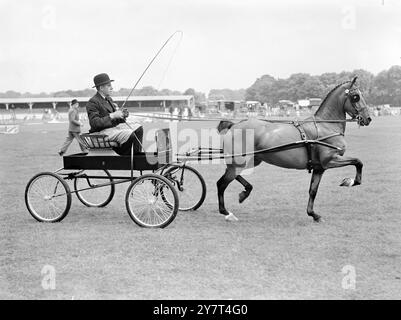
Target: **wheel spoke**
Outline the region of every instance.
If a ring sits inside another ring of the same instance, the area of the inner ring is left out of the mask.
[[[166,176],[170,175],[170,179],[174,180],[180,201],[180,208],[178,209],[185,211],[195,209],[200,206],[204,199],[206,190],[204,184],[203,179],[195,172],[193,168],[187,166],[183,166],[183,167],[171,169],[172,173],[166,175]],[[170,201],[167,197],[165,200],[169,203]]]
[[[130,188],[127,198],[127,208],[132,218],[141,225],[149,227],[158,227],[163,225],[174,219],[176,212],[176,208],[166,205],[166,204],[161,197],[162,192],[168,194],[170,198],[174,199],[174,194],[175,190],[171,189],[163,177],[160,178],[153,174],[152,177],[138,178],[138,181],[134,181]],[[176,203],[173,199],[171,202]]]
[[[68,212],[71,202],[71,195],[67,190],[68,186],[61,178],[54,174],[50,173],[44,173],[36,176],[31,180],[26,189],[26,204],[31,214],[39,221],[51,222],[60,221]]]

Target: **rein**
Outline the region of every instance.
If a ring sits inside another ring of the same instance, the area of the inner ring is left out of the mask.
[[[233,154],[225,155],[223,153],[223,149],[208,148],[204,148],[193,149],[189,151],[184,154],[176,154],[178,159],[179,157],[181,161],[198,160],[204,160],[227,159],[237,157],[241,157],[253,155],[261,153],[281,151],[295,148],[300,147],[306,144],[317,144],[337,150],[341,151],[343,149],[323,141],[336,136],[342,136],[342,133],[334,133],[315,140],[302,140],[291,143],[284,144],[273,147],[249,152]],[[204,153],[205,149],[207,150],[206,155]]]
[[[308,120],[289,120],[273,119],[257,118],[259,117],[251,118],[230,118],[226,117],[222,118],[215,118],[187,117],[171,116],[167,116],[164,114],[153,113],[148,115],[135,114],[134,117],[139,117],[159,119],[167,120],[188,121],[200,121],[198,122],[207,121],[221,121],[226,120],[231,121],[240,121],[252,119],[262,120],[262,121],[274,123],[283,123],[292,124],[296,121],[299,123],[306,123],[310,122],[319,123],[335,123],[352,122],[356,122],[356,119],[334,120],[324,120],[320,119]]]

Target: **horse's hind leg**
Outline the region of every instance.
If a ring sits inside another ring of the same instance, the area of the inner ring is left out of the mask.
[[[250,194],[253,188],[253,186],[245,179],[240,175],[237,175],[235,179],[239,182],[244,186],[245,190],[240,193],[239,194],[239,203],[242,203]]]
[[[309,195],[309,199],[307,209],[307,214],[313,218],[315,222],[319,222],[321,217],[313,211],[314,202],[318,189],[324,170],[322,169],[318,170],[314,169],[312,175],[310,184]]]
[[[236,175],[236,169],[234,166],[230,165],[231,166],[227,166],[227,168],[224,174],[217,182],[218,196],[219,208],[219,212],[224,215],[225,215],[227,220],[234,220],[232,221],[238,220],[233,214],[226,210],[224,202],[224,193],[229,184],[235,179]]]

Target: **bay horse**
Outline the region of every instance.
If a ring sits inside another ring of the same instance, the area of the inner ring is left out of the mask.
[[[250,194],[254,187],[240,175],[242,170],[258,166],[262,161],[280,167],[292,169],[308,169],[312,174],[309,192],[309,199],[307,207],[307,214],[312,217],[315,222],[319,222],[321,218],[314,210],[314,202],[323,173],[328,169],[352,165],[356,167],[356,174],[355,179],[345,178],[339,186],[356,186],[361,184],[363,162],[357,158],[348,157],[344,156],[346,145],[344,134],[346,126],[346,114],[350,115],[361,126],[367,126],[371,121],[367,105],[359,88],[355,86],[356,76],[350,81],[341,83],[333,88],[326,96],[314,115],[303,120],[284,123],[254,119],[244,120],[235,124],[227,120],[220,121],[217,129],[220,135],[223,135],[223,149],[225,155],[237,155],[232,157],[230,162],[226,161],[226,170],[223,176],[217,181],[219,212],[224,215],[227,221],[238,221],[237,217],[226,209],[224,202],[224,193],[227,187],[235,179],[244,186],[245,190],[239,194],[239,202],[242,203]],[[246,144],[247,140],[245,133],[251,131],[253,136],[252,142],[246,145],[246,153],[234,153],[240,143]],[[303,140],[310,141],[320,141],[323,143],[302,143],[294,147],[294,142]],[[273,152],[268,152],[277,145],[282,147]]]

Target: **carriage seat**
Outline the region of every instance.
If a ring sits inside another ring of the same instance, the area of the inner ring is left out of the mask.
[[[112,141],[108,139],[107,135],[96,133],[85,133],[80,135],[80,139],[81,141],[89,151],[88,155],[103,155],[112,154],[117,155],[112,148],[120,146],[118,142]],[[171,141],[169,129],[160,129],[155,132],[155,136],[156,148],[157,152],[161,152],[162,153],[171,150]]]
[[[101,153],[99,154],[109,153],[113,153],[115,152],[111,149],[114,147],[118,147],[119,145],[118,143],[114,141],[110,141],[107,136],[107,135],[96,133],[85,133],[80,135],[80,138],[82,142],[89,151],[89,154],[95,154]]]

